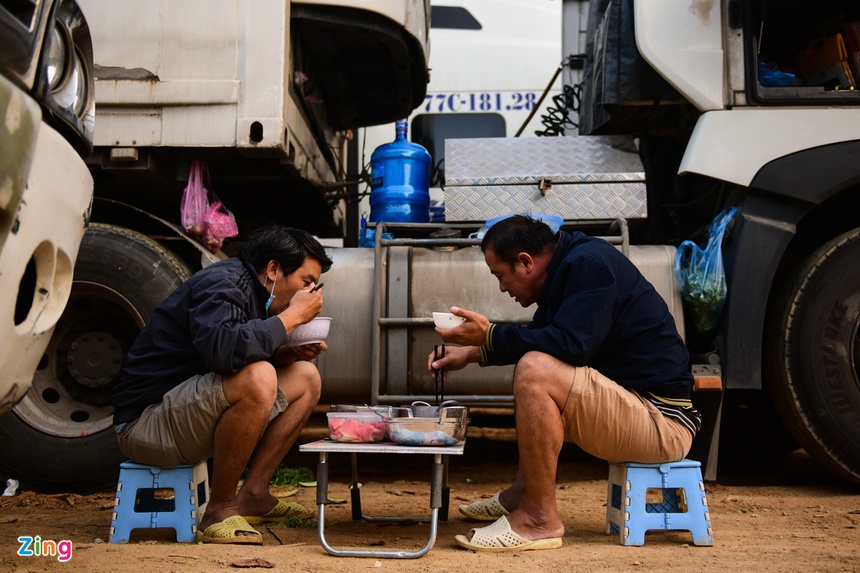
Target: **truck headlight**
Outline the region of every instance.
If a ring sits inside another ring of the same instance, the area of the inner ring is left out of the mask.
[[[45,70],[49,89],[56,90],[59,86],[65,75],[67,64],[68,41],[65,36],[61,28],[55,26],[50,29],[50,39],[48,43],[48,49],[46,53]]]
[[[57,4],[46,33],[38,83],[36,89],[49,114],[54,127],[71,135],[73,143],[81,155],[88,155],[92,149],[95,106],[92,42],[88,25],[82,12],[74,0],[64,0]]]

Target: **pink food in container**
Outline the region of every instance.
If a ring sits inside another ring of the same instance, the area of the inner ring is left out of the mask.
[[[383,417],[373,412],[328,412],[327,417],[330,437],[333,441],[351,443],[369,443],[381,441],[385,436],[386,428]]]

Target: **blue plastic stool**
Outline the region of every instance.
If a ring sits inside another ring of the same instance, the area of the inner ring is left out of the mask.
[[[659,464],[632,463],[610,464],[607,498],[606,533],[619,533],[621,545],[644,545],[645,532],[649,530],[684,530],[692,532],[693,544],[701,546],[713,546],[713,539],[707,500],[699,461],[685,460]],[[660,490],[662,501],[653,502],[646,497],[649,490]]]
[[[127,543],[132,530],[142,528],[174,528],[178,542],[194,542],[196,538],[197,524],[204,514],[208,498],[208,471],[206,461],[193,465],[184,465],[173,467],[163,467],[140,464],[128,461],[121,464],[110,534],[110,543]]]

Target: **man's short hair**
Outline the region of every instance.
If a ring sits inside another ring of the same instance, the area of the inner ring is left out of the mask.
[[[238,257],[250,263],[258,273],[264,272],[270,260],[275,260],[279,262],[285,275],[291,274],[304,264],[306,258],[310,257],[316,260],[321,264],[322,272],[329,271],[333,261],[327,256],[324,248],[312,235],[302,230],[269,223],[249,234],[248,240],[239,253]]]
[[[482,253],[491,248],[497,258],[512,265],[516,263],[518,253],[525,252],[533,256],[543,253],[558,241],[548,225],[541,221],[525,215],[514,215],[497,222],[487,230],[482,240],[481,247]]]

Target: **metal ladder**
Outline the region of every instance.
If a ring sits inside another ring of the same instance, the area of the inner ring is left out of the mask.
[[[371,389],[370,403],[374,405],[383,404],[401,404],[419,400],[430,402],[435,400],[435,396],[426,394],[382,393],[382,371],[385,363],[390,371],[390,341],[383,341],[384,333],[393,328],[433,327],[433,319],[429,317],[389,316],[387,310],[392,299],[398,297],[400,293],[392,295],[391,280],[389,273],[389,247],[463,247],[480,246],[481,238],[382,238],[387,229],[407,229],[415,231],[434,230],[442,227],[453,228],[474,228],[475,224],[442,223],[380,223],[375,223],[374,260],[374,294],[372,311],[374,319],[372,334]],[[610,232],[617,231],[617,235],[599,236],[611,244],[620,245],[623,254],[629,257],[629,240],[628,223],[624,218],[609,221],[565,222],[564,227],[571,227],[606,224]],[[509,405],[513,403],[513,395],[456,395],[451,397],[463,403]],[[525,320],[509,317],[487,317],[491,322],[499,324],[510,323],[526,324]],[[408,341],[406,347],[408,356]]]

